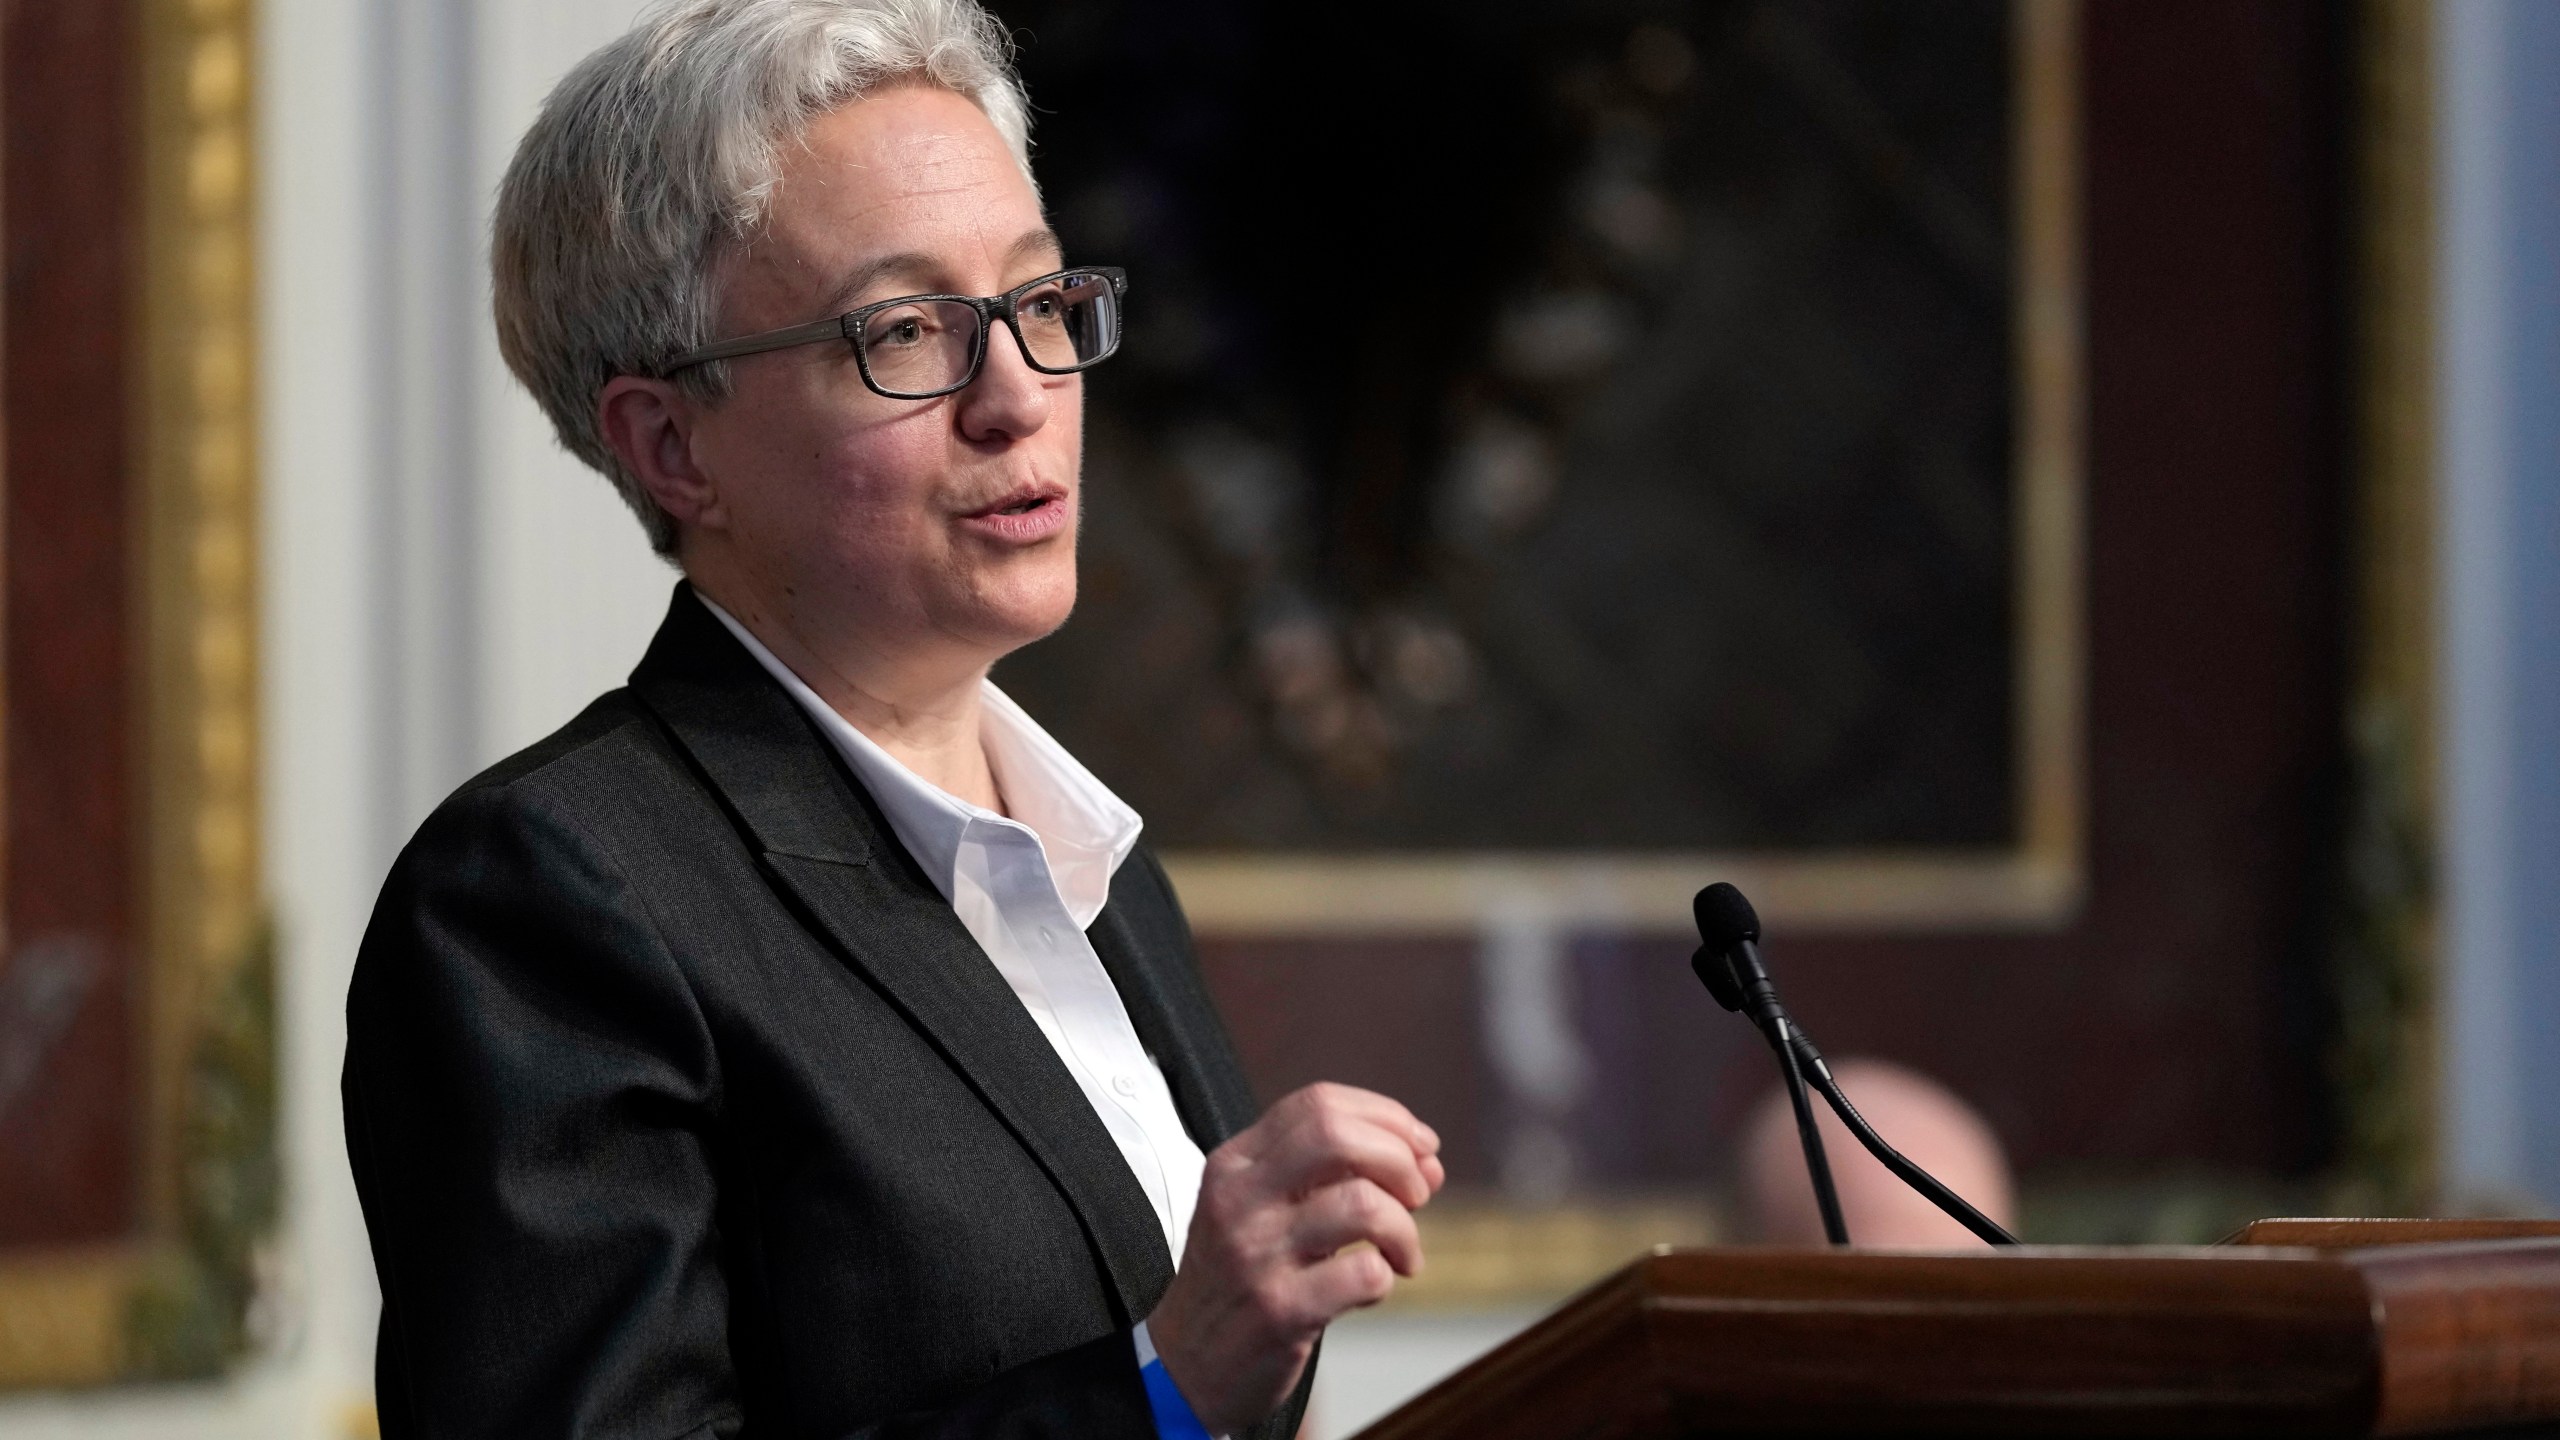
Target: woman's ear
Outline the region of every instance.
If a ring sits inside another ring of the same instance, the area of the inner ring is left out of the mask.
[[[716,486],[695,462],[690,441],[697,402],[669,381],[622,375],[609,380],[598,397],[598,419],[603,441],[660,508],[684,528],[724,528],[725,520]]]

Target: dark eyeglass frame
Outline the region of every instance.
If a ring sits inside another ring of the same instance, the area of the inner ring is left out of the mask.
[[[1011,332],[1027,365],[1043,374],[1062,375],[1083,371],[1116,353],[1121,335],[1116,324],[1108,346],[1094,355],[1067,366],[1048,366],[1034,358],[1021,331],[1016,307],[1026,294],[1070,277],[1091,276],[1109,284],[1114,307],[1126,299],[1127,273],[1118,267],[1079,266],[1042,275],[998,296],[982,297],[937,293],[902,296],[876,302],[833,318],[713,343],[679,355],[659,372],[662,379],[703,364],[788,348],[840,340],[851,345],[865,386],[885,398],[922,400],[955,393],[973,383],[982,372],[990,334],[998,320]],[[935,390],[916,392],[892,390],[880,384],[871,371],[863,337],[868,319],[878,312],[923,302],[947,302],[967,305],[978,313],[979,323],[967,371],[956,383]]]

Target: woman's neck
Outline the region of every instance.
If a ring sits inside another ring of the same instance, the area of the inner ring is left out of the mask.
[[[1002,814],[1004,807],[982,742],[983,684],[993,660],[887,653],[865,644],[860,634],[821,633],[803,617],[761,602],[752,587],[720,585],[695,576],[694,585],[742,625],[837,714],[923,780],[962,800]]]

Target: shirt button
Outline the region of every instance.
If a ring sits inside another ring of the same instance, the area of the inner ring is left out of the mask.
[[[1137,1091],[1136,1081],[1131,1075],[1123,1074],[1114,1077],[1112,1083],[1113,1089],[1124,1096],[1134,1096]]]
[[[1054,949],[1056,945],[1056,940],[1054,932],[1051,928],[1044,926],[1039,929],[1040,940],[1045,947]]]

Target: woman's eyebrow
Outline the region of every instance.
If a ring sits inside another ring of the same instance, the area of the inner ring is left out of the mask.
[[[1046,224],[1025,233],[1014,242],[1008,253],[1008,264],[1036,256],[1060,262],[1063,258],[1063,245],[1055,231]]]
[[[925,278],[933,273],[938,263],[934,257],[918,252],[901,252],[868,260],[851,269],[830,294],[824,309],[838,313],[850,309],[862,296],[880,282],[893,276],[912,276],[910,283],[921,285],[930,284]]]
[[[830,313],[841,313],[853,307],[863,295],[884,280],[900,276],[908,277],[907,283],[931,288],[933,276],[942,264],[936,257],[920,252],[899,252],[865,261],[851,269],[831,293],[823,308]],[[1033,257],[1056,261],[1063,257],[1063,245],[1055,231],[1044,224],[1019,236],[1007,250],[1007,267]]]

